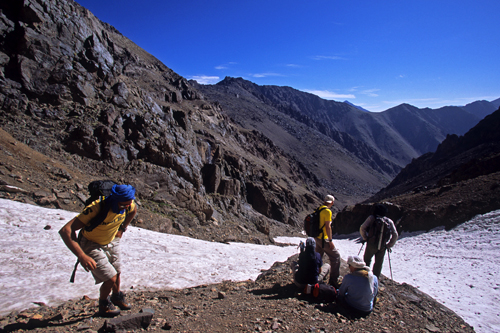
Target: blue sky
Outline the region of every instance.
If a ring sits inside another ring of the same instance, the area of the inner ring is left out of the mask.
[[[421,108],[437,108],[447,105],[463,105],[478,100],[493,100],[500,97],[500,0],[420,0],[416,1],[330,0],[231,0],[204,1],[200,0],[167,1],[163,0],[122,0],[118,1],[80,0],[80,4],[88,9],[101,20],[112,25],[138,45],[156,57],[168,67],[188,79],[195,79],[201,83],[215,84],[226,76],[241,77],[260,85],[290,86],[302,91],[312,92],[323,98],[341,101],[347,100],[371,111],[382,111],[402,103],[408,103]]]

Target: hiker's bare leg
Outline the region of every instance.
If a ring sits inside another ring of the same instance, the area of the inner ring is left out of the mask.
[[[117,273],[115,282],[112,288],[113,294],[112,292],[111,298],[111,302],[122,310],[129,310],[131,309],[131,305],[125,301],[125,296],[120,290],[120,281],[121,281],[120,277],[120,273]]]
[[[116,278],[116,280],[112,288],[112,290],[114,294],[118,294],[120,291],[120,273],[119,273],[115,276]]]
[[[100,299],[103,300],[107,299],[114,287],[116,283],[118,274],[116,275],[110,279],[102,283],[101,287],[100,288]]]

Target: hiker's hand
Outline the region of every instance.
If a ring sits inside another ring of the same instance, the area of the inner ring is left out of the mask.
[[[362,239],[361,242],[361,243],[363,246],[366,242],[366,240]]]
[[[93,270],[96,268],[96,263],[92,258],[87,255],[84,255],[79,258],[79,260],[81,265],[86,271]]]
[[[118,230],[115,236],[116,237],[121,238],[123,234],[123,232],[124,231]]]
[[[390,253],[392,253],[392,249],[389,247],[387,247],[387,251]]]
[[[335,248],[334,243],[333,245],[333,241],[331,241],[328,243],[329,245],[330,250],[334,250]]]

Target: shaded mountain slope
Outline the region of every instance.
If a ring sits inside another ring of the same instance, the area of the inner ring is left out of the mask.
[[[462,136],[450,135],[440,144],[434,153],[427,153],[414,160],[403,169],[390,184],[364,203],[346,207],[338,214],[333,222],[335,230],[341,233],[356,232],[364,220],[372,211],[372,202],[384,201],[389,203],[389,217],[398,222],[400,230],[410,231],[431,229],[440,226],[451,228],[470,219],[476,215],[500,209],[500,109],[485,118]]]
[[[435,110],[427,108],[421,109],[415,107],[407,104],[403,104],[386,111],[375,115],[384,118],[386,123],[398,133],[403,136],[404,141],[410,145],[418,155],[411,157],[414,158],[428,152],[434,151],[437,147],[445,138],[447,134],[453,134],[462,135],[479,121],[481,118],[470,113],[459,107],[443,107]],[[488,114],[494,111],[493,108]],[[386,149],[390,149],[389,144]]]
[[[225,78],[230,83],[222,88],[218,87],[211,89],[211,86],[201,86],[191,81],[193,86],[202,91],[206,98],[217,102],[221,105],[223,112],[242,127],[260,132],[271,139],[278,147],[298,161],[314,174],[323,186],[331,192],[336,194],[342,204],[351,203],[385,185],[393,176],[398,169],[396,165],[384,160],[369,147],[361,142],[357,143],[347,134],[338,132],[330,133],[327,127],[299,111],[295,113],[278,111],[279,106],[272,105],[268,98],[262,95],[256,96],[257,92],[252,90],[258,86],[248,81],[236,79]],[[292,95],[297,92],[293,89],[286,87],[275,87],[285,102],[287,92]],[[306,98],[311,98],[320,103],[325,102],[313,95],[306,94]],[[351,152],[348,147],[358,145],[357,155]],[[371,167],[366,167],[366,160],[370,160]],[[360,156],[366,159],[361,161]],[[386,169],[383,171],[381,165]]]
[[[345,188],[363,186],[365,191],[380,186],[385,186],[408,162],[424,153],[434,150],[449,133],[460,135],[464,133],[478,122],[480,118],[461,107],[445,107],[437,110],[417,108],[408,104],[404,104],[380,113],[363,112],[350,104],[324,100],[314,95],[288,87],[260,86],[241,78],[227,78],[214,85],[198,85],[193,80],[189,82],[209,99],[216,101],[221,105],[223,112],[243,127],[261,132],[286,152],[300,161],[320,179],[329,188],[342,195]],[[315,152],[323,149],[323,163],[313,164],[319,158]],[[491,104],[478,105],[478,109],[484,106],[484,113],[491,112]],[[349,172],[355,165],[355,173]]]
[[[414,160],[401,171],[390,184],[376,195],[373,199],[388,197],[404,193],[419,187],[431,187],[437,185],[445,185],[487,174],[500,170],[500,166],[494,157],[500,153],[500,109],[484,119],[462,136],[450,135],[440,144],[434,153],[427,153]]]
[[[496,110],[500,107],[500,99],[495,100],[490,102],[482,100],[480,101],[476,101],[468,104],[462,107],[465,110],[470,113],[475,115],[481,119],[482,119]]]

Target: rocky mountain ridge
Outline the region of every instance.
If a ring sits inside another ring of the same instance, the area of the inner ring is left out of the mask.
[[[335,229],[342,233],[356,232],[363,221],[362,217],[372,213],[372,202],[388,202],[389,216],[398,223],[398,228],[405,231],[428,230],[440,226],[444,226],[449,229],[472,218],[478,214],[483,214],[500,208],[500,108],[493,113],[487,116],[463,136],[449,135],[438,147],[435,152],[424,154],[407,165],[388,186],[366,201],[353,206],[347,206],[337,214],[333,223]]]
[[[358,201],[364,192],[369,196],[373,188],[384,187],[411,160],[425,153],[433,151],[448,134],[462,135],[480,120],[480,109],[484,114],[493,112],[496,101],[491,102],[479,101],[463,107],[444,107],[436,110],[430,109],[420,109],[407,104],[403,104],[380,113],[373,113],[362,111],[349,103],[324,100],[312,94],[299,91],[290,87],[260,86],[241,78],[228,77],[214,85],[200,85],[193,81],[189,82],[208,98],[220,104],[227,115],[238,124],[244,128],[261,132],[285,152],[298,160],[316,175],[325,187],[342,196],[355,196]]]

